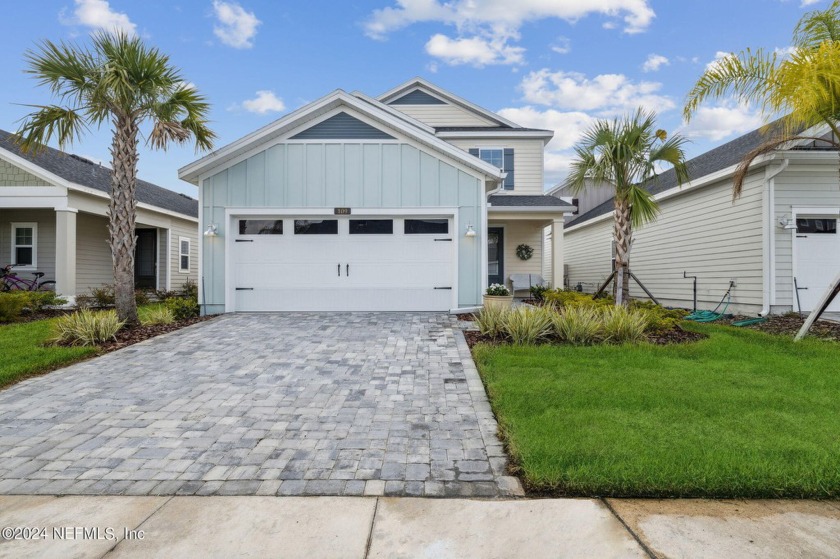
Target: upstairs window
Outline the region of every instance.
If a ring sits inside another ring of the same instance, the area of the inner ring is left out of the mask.
[[[499,168],[499,169],[504,170],[504,153],[503,149],[479,149],[479,157],[484,161]]]
[[[513,148],[473,148],[468,150],[470,154],[475,156],[492,165],[499,168],[507,174],[503,186],[504,190],[514,190],[514,152]]]

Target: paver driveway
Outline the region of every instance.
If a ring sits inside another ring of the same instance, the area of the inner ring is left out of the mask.
[[[325,495],[372,494],[446,496],[501,496],[518,490],[516,479],[504,476],[505,458],[495,434],[496,424],[462,335],[451,316],[427,313],[231,314],[24,382],[0,392],[0,494],[316,494]]]

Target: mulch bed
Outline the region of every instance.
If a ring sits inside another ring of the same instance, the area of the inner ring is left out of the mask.
[[[43,309],[36,312],[27,312],[22,314],[15,322],[18,323],[23,323],[50,319],[62,316],[66,314],[70,314],[78,310],[75,308],[58,308],[54,309]]]
[[[125,328],[119,331],[116,336],[116,340],[104,343],[98,346],[100,354],[109,352],[141,342],[160,335],[178,330],[182,328],[214,318],[217,315],[208,315],[174,322],[170,324],[166,324],[138,326],[131,328]]]
[[[463,321],[472,321],[475,319],[474,314],[470,313],[465,313],[467,314],[457,314],[456,316],[458,320]]]
[[[648,342],[657,345],[665,345],[681,343],[691,343],[707,338],[705,334],[684,330],[678,327],[676,329],[661,333],[648,335]],[[470,349],[479,343],[483,343],[491,345],[502,345],[506,343],[500,340],[483,335],[479,332],[474,330],[468,330],[463,332]],[[553,345],[553,342],[547,342],[546,345]]]
[[[808,316],[801,317],[797,315],[783,315],[781,316],[771,316],[767,322],[744,327],[772,334],[792,337],[796,335]],[[809,336],[816,338],[836,341],[840,341],[840,323],[826,320],[819,320],[814,323],[809,331]],[[737,316],[733,321],[752,317]],[[721,324],[728,324],[730,321],[722,321]]]

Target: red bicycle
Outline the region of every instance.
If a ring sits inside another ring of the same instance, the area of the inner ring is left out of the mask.
[[[0,285],[0,291],[6,292],[15,290],[34,291],[55,291],[56,282],[51,280],[39,281],[45,274],[41,272],[32,272],[36,279],[30,280],[18,277],[11,269],[15,266],[10,264],[0,269],[0,279],[2,282]]]

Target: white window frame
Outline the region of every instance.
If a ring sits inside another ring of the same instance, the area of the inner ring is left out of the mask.
[[[191,238],[178,236],[178,251],[179,269],[179,273],[189,273],[191,265]],[[182,259],[185,255],[187,257],[187,266],[185,269],[182,265]],[[182,251],[183,243],[185,240],[187,243],[187,250],[186,255]]]
[[[504,148],[500,147],[480,147],[476,149],[478,149],[479,153],[479,158],[486,163],[493,164],[485,160],[481,156],[482,152],[489,151],[501,151],[501,166],[497,167],[504,172]]]
[[[33,232],[32,237],[32,261],[31,265],[23,266],[16,266],[18,270],[33,270],[37,269],[37,256],[38,234],[38,224],[35,222],[11,222],[11,239],[10,243],[11,247],[10,260],[13,265],[17,265],[16,256],[16,248],[30,246],[28,245],[16,245],[16,230],[19,228],[31,228]]]

